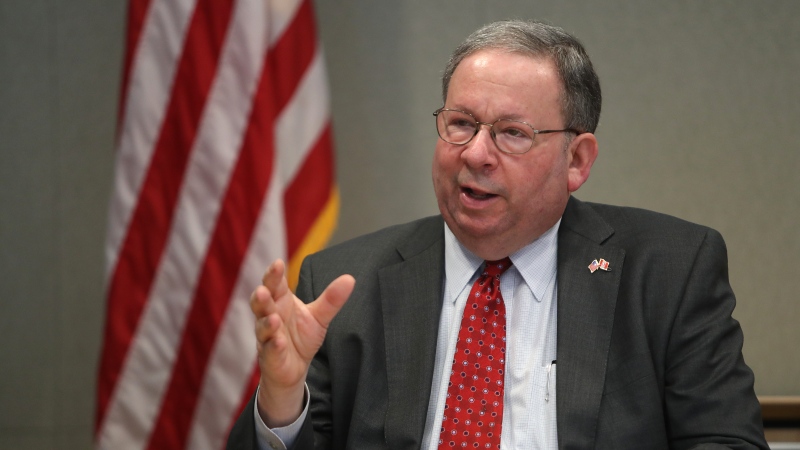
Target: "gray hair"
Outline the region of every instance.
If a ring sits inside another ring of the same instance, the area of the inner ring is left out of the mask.
[[[456,68],[463,59],[481,50],[494,49],[536,57],[548,58],[554,62],[563,85],[561,97],[564,127],[593,133],[598,125],[602,100],[599,79],[584,48],[578,40],[561,28],[539,22],[515,20],[508,20],[488,24],[473,33],[453,52],[447,65],[442,79],[443,101],[446,101],[450,80]]]

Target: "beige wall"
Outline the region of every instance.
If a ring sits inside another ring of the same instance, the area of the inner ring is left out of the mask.
[[[577,194],[582,199],[654,209],[718,228],[728,242],[732,283],[739,299],[735,314],[746,331],[745,358],[756,373],[758,394],[800,394],[800,306],[796,305],[800,284],[800,190],[796,173],[800,168],[800,84],[800,2],[594,1],[533,2],[529,0],[353,1],[319,0],[316,7],[330,74],[342,209],[336,242],[384,226],[437,212],[430,184],[429,166],[436,136],[431,112],[440,106],[439,76],[449,52],[468,33],[487,21],[510,17],[545,19],[566,28],[584,41],[600,75],[606,101],[598,134],[602,152],[591,179]],[[86,448],[90,441],[95,370],[103,312],[103,237],[112,170],[114,126],[124,26],[124,0],[5,0],[0,3],[0,303],[0,361],[0,448],[31,449]]]

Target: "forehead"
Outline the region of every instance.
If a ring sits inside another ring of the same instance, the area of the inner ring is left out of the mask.
[[[486,120],[502,117],[517,118],[540,121],[552,115],[560,116],[561,82],[554,63],[549,58],[532,56],[500,50],[491,49],[479,51],[465,58],[461,62],[453,73],[447,95],[447,107],[466,110]]]

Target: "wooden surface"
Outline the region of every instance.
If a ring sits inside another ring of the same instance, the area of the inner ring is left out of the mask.
[[[782,421],[795,422],[800,427],[800,396],[760,396],[759,399],[762,409],[762,416],[764,421]]]
[[[759,401],[761,405],[766,437],[769,443],[786,442],[800,442],[800,396],[760,396]]]

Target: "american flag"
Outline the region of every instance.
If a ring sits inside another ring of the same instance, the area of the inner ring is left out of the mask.
[[[332,233],[338,213],[338,195],[333,174],[333,153],[325,68],[310,0],[130,0],[115,173],[107,239],[107,314],[98,378],[95,442],[99,449],[223,449],[229,429],[257,384],[256,346],[248,298],[268,264],[277,257],[288,261],[290,284],[295,285],[302,257],[323,247]]]

